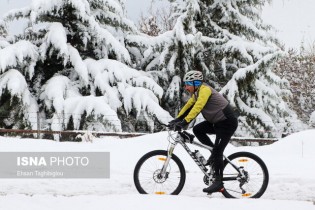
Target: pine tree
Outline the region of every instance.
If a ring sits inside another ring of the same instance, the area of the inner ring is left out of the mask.
[[[155,0],[151,0],[150,6],[147,11],[146,15],[141,14],[141,16],[138,24],[140,32],[141,32],[150,36],[156,36],[160,34],[173,29],[175,22],[175,18],[172,18],[172,11],[169,2],[167,5],[165,1],[163,5],[158,5],[156,1]]]
[[[220,32],[219,34],[228,38],[228,41],[221,46],[219,50],[224,53],[213,53],[220,56],[215,56],[214,60],[219,61],[219,63],[213,65],[215,69],[220,70],[217,76],[220,81],[230,81],[222,88],[221,92],[229,99],[230,103],[238,109],[240,113],[240,128],[238,132],[241,133],[242,129],[252,135],[262,137],[271,137],[278,136],[283,132],[290,132],[297,128],[290,122],[296,120],[296,116],[294,112],[290,110],[283,99],[291,96],[287,80],[281,78],[272,72],[273,67],[276,61],[283,53],[280,48],[278,41],[269,32],[271,28],[267,25],[265,25],[260,17],[260,12],[262,7],[266,1],[233,1],[217,2],[211,5],[211,19],[215,22],[213,29]]]
[[[121,0],[54,0],[50,1],[42,0],[33,1],[32,6],[9,12],[6,18],[7,22],[22,17],[29,21],[28,26],[23,35],[18,36],[16,40],[26,40],[36,48],[36,63],[32,65],[34,71],[29,71],[28,77],[22,72],[21,79],[26,84],[25,88],[36,101],[41,115],[44,119],[44,128],[53,130],[72,129],[84,129],[104,131],[135,131],[139,125],[146,130],[153,130],[152,114],[156,114],[162,121],[167,122],[170,115],[159,106],[159,99],[163,94],[163,90],[145,73],[131,68],[131,57],[124,43],[126,34],[138,33],[132,22],[125,18],[124,6]],[[20,70],[18,65],[16,69]]]
[[[269,32],[272,27],[264,24],[260,17],[261,8],[267,2],[258,0],[248,1],[231,0],[223,1],[196,0],[178,1],[174,0],[174,15],[178,18],[173,30],[165,33],[155,38],[140,39],[134,36],[128,38],[130,44],[141,49],[138,57],[141,61],[139,67],[151,73],[152,77],[167,91],[162,101],[166,108],[174,115],[182,96],[182,89],[180,80],[187,71],[195,69],[200,70],[204,73],[207,82],[223,93],[233,106],[237,108],[240,114],[238,135],[250,135],[260,137],[269,137],[278,135],[285,130],[291,130],[290,121],[296,118],[295,114],[289,109],[283,99],[290,96],[288,89],[288,82],[273,73],[272,69],[275,62],[283,53],[279,46],[278,41]]]
[[[142,17],[142,22],[140,24],[140,30],[141,32],[146,34],[150,36],[157,36],[160,32],[161,31],[158,26],[157,23],[156,16],[151,16],[146,18]]]
[[[12,44],[11,38],[8,34],[7,25],[5,21],[0,21],[0,113],[1,119],[0,126],[3,128],[10,128],[23,129],[24,127],[35,129],[37,128],[37,122],[32,119],[36,119],[36,113],[38,110],[38,106],[35,99],[32,95],[29,89],[26,81],[34,74],[34,67],[38,57],[36,46],[29,42],[24,40],[18,41]]]
[[[6,23],[2,20],[0,18],[0,37],[2,42],[3,40],[7,35],[7,28]]]
[[[304,51],[302,47],[299,53],[296,50],[290,49],[287,54],[278,61],[275,68],[275,72],[285,78],[289,81],[292,92],[292,97],[287,102],[291,108],[296,112],[299,118],[306,124],[308,124],[311,116],[315,109],[315,63],[315,56],[312,51],[305,50]]]

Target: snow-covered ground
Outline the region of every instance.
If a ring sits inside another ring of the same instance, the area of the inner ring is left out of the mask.
[[[0,179],[0,209],[10,210],[25,209],[35,210],[40,209],[74,209],[79,210],[94,209],[135,209],[139,210],[170,209],[204,209],[208,208],[215,209],[257,209],[278,209],[315,210],[315,130],[309,130],[291,135],[269,146],[255,147],[235,147],[230,144],[226,150],[227,155],[237,151],[249,151],[259,155],[265,162],[270,172],[270,181],[266,193],[259,199],[247,199],[241,200],[227,199],[218,193],[208,197],[201,191],[205,186],[202,180],[203,176],[199,169],[179,145],[174,151],[184,163],[187,173],[186,185],[180,195],[176,196],[162,195],[164,196],[140,195],[133,184],[133,170],[138,159],[146,153],[152,150],[167,148],[166,132],[127,139],[109,138],[95,139],[93,143],[74,143],[66,142],[60,143],[48,140],[26,139],[21,139],[5,137],[0,137],[0,152],[5,151],[50,151],[54,152],[65,151],[105,151],[110,152],[110,179]],[[204,155],[208,155],[206,151],[200,150]]]

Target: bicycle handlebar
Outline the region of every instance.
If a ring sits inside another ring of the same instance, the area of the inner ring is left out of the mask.
[[[160,122],[157,118],[156,115],[153,115],[153,117],[156,121],[158,124],[171,130],[178,131],[176,132],[181,132],[182,130],[183,129],[177,130],[175,129],[174,125],[165,124]]]

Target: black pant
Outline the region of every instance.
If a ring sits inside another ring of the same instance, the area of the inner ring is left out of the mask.
[[[238,122],[237,118],[232,117],[220,122],[214,124],[207,121],[202,122],[196,125],[193,129],[193,131],[195,135],[201,143],[205,144],[205,145],[213,147],[212,157],[214,158],[214,164],[215,176],[222,179],[224,163],[223,160],[223,153],[232,136],[237,128],[238,124]],[[207,134],[216,134],[216,136],[215,143],[213,144]]]

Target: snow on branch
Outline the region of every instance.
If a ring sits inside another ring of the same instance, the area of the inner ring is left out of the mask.
[[[46,58],[46,54],[52,54],[52,51],[48,52],[47,51],[52,48],[53,50],[57,50],[58,52],[58,57],[62,57],[64,60],[64,66],[67,63],[69,54],[67,43],[67,37],[65,29],[61,23],[55,22],[56,23],[51,23],[45,36],[42,44],[40,47],[41,56],[43,60]]]
[[[117,1],[109,0],[91,0],[92,5],[93,3],[101,5],[104,5],[103,9],[108,8],[114,12],[121,17],[122,16],[124,15],[124,12],[121,6]]]
[[[125,90],[124,101],[124,107],[127,112],[127,113],[131,112],[133,108],[137,111],[137,118],[140,116],[141,112],[145,112],[151,115],[155,115],[161,122],[166,124],[171,120],[173,119],[168,112],[163,109],[159,106],[158,100],[154,94],[150,91],[146,89],[139,87],[130,87]]]
[[[121,125],[117,115],[116,110],[112,109],[108,104],[108,100],[105,96],[100,97],[90,96],[82,96],[79,92],[79,88],[70,79],[65,76],[60,75],[56,75],[45,83],[42,89],[40,99],[43,100],[47,109],[54,110],[54,114],[51,120],[51,129],[56,131],[61,130],[67,126],[71,116],[74,129],[79,129],[82,118],[85,113],[87,117],[93,117],[94,123],[97,123],[100,118],[102,118],[102,121],[107,123],[106,127],[102,126],[101,130],[121,131]],[[89,125],[88,121],[86,124]]]
[[[99,118],[103,118],[103,121],[106,121],[109,127],[111,126],[113,131],[121,131],[121,123],[119,119],[115,110],[111,109],[107,103],[107,99],[105,97],[85,96],[81,96],[79,97],[75,97],[67,98],[64,102],[65,124],[68,124],[71,116],[73,121],[74,129],[79,129],[82,115],[85,114],[93,117],[96,122]]]
[[[150,48],[160,48],[164,47],[165,44],[171,44],[173,39],[174,35],[173,31],[168,31],[155,37],[152,37],[145,34],[136,35],[132,34],[130,34],[126,37],[126,41],[131,45],[137,45],[138,47],[142,47],[151,49],[152,52],[152,49]]]
[[[64,102],[66,98],[73,97],[81,96],[78,89],[74,84],[68,77],[60,75],[56,75],[49,80],[48,80],[44,86],[42,87],[41,92],[40,99],[44,101],[45,104],[48,109],[52,109],[53,108],[56,112],[57,113],[62,113],[64,108]]]
[[[233,106],[235,102],[235,98],[239,97],[239,92],[238,81],[243,80],[245,80],[248,75],[250,74],[254,75],[259,73],[259,71],[265,69],[261,67],[267,64],[272,60],[273,60],[281,54],[281,52],[275,52],[277,53],[269,54],[265,55],[264,57],[255,63],[244,68],[240,68],[233,76],[231,80],[224,86],[220,92],[226,95],[232,104]]]
[[[126,86],[128,84],[131,86],[145,87],[152,91],[156,95],[161,98],[163,94],[163,89],[152,79],[146,76],[147,73],[138,71],[129,67],[122,63],[114,60],[108,59],[93,60],[92,59],[85,60],[89,72],[94,80],[98,77],[102,77],[105,79],[104,82],[109,82],[113,86],[114,84],[121,83]],[[98,82],[99,87],[106,92],[106,86],[102,87]],[[123,88],[120,94],[124,95]]]
[[[32,23],[36,23],[39,19],[41,15],[49,14],[50,12],[54,10],[58,13],[66,4],[72,5],[72,7],[76,10],[76,14],[80,17],[83,18],[88,14],[90,13],[89,4],[87,0],[55,0],[51,1],[43,0],[33,0],[31,6],[30,10],[31,8],[30,18]]]
[[[5,38],[0,37],[0,50],[9,46],[11,44],[9,42],[4,39]]]
[[[88,83],[88,72],[87,68],[78,51],[78,50],[69,44],[68,43],[68,48],[70,61],[73,66],[75,71],[76,71],[83,81],[84,85],[87,85]]]
[[[58,53],[58,57],[62,57],[64,62],[63,64],[64,66],[69,62],[73,65],[74,69],[82,79],[85,85],[88,83],[88,73],[85,64],[84,64],[80,55],[77,49],[72,46],[68,43],[67,42],[67,37],[65,29],[61,23],[59,23],[55,22],[50,25],[48,31],[45,36],[44,41],[40,47],[41,56],[43,61],[48,53],[48,55],[52,54],[55,49]]]
[[[176,94],[178,94],[181,86],[181,78],[178,76],[174,76],[172,79],[172,80],[169,86],[165,95],[165,97],[169,98],[171,100],[175,100],[179,96],[175,97]]]
[[[5,22],[14,20],[15,19],[24,18],[29,17],[31,11],[31,7],[23,7],[25,8],[13,9],[3,15],[3,18]]]
[[[36,112],[38,111],[38,106],[36,101],[32,96],[30,92],[24,76],[17,70],[15,69],[11,69],[0,75],[0,97],[3,93],[3,91],[7,89],[10,92],[11,96],[16,96],[20,100],[22,104],[25,108],[23,110],[24,114],[24,118],[28,120],[27,121],[31,123],[32,129],[36,129],[37,124],[38,123],[33,120],[36,116]]]
[[[266,127],[270,127],[273,128],[275,127],[275,123],[274,125],[272,118],[261,109],[257,108],[253,108],[249,106],[245,103],[239,98],[237,98],[237,102],[239,105],[240,111],[246,113],[251,117],[258,119],[266,125]]]
[[[94,17],[89,17],[88,20],[90,29],[95,32],[96,38],[96,42],[99,43],[103,43],[111,48],[108,50],[110,50],[114,51],[116,56],[117,56],[117,60],[127,63],[131,63],[131,59],[129,53],[123,44],[118,41],[109,31],[101,27]]]
[[[108,52],[114,52],[118,60],[126,63],[130,63],[131,59],[129,53],[125,47],[123,42],[118,40],[109,30],[102,26],[97,19],[96,14],[92,10],[90,1],[84,0],[56,0],[52,1],[42,0],[33,0],[31,6],[27,8],[23,8],[19,10],[15,10],[7,14],[6,20],[12,20],[22,14],[23,17],[28,18],[31,24],[34,25],[45,21],[47,15],[55,17],[54,21],[60,20],[61,23],[65,10],[63,9],[70,5],[75,10],[73,13],[83,26],[88,28],[89,34],[93,39],[99,46],[106,45],[107,51],[100,56],[107,58]],[[57,39],[53,39],[50,37],[45,37],[48,38],[47,48],[49,45],[51,40],[51,44],[59,44],[60,55],[67,52],[65,45],[65,32],[60,29],[61,27],[54,23],[50,28],[50,34],[48,35],[57,38],[61,38],[59,43],[55,43],[59,40]],[[108,7],[110,7],[116,11],[123,13],[122,8],[119,9],[119,4],[116,2],[103,0],[102,2],[93,2],[99,4],[104,3],[108,4]],[[110,15],[109,19],[117,20],[116,18]],[[117,13],[113,13],[113,15],[117,15]],[[125,20],[124,18],[119,21]],[[60,33],[58,37],[59,31]],[[45,51],[45,45],[44,48]]]
[[[6,72],[5,71],[9,68],[11,68],[28,66],[32,67],[28,69],[28,71],[30,78],[32,78],[34,73],[34,69],[32,64],[36,62],[38,58],[37,47],[31,43],[27,41],[22,40],[17,42],[2,49],[0,49],[0,73]]]
[[[123,105],[124,108],[127,114],[131,112],[134,108],[137,114],[137,119],[142,114],[156,114],[162,122],[167,122],[171,117],[168,112],[162,109],[159,104],[159,100],[163,95],[163,90],[153,79],[149,78],[145,72],[141,72],[131,68],[124,64],[114,60],[106,59],[96,60],[89,59],[85,60],[86,64],[95,86],[99,89],[106,98],[108,103],[112,109],[116,109]]]

